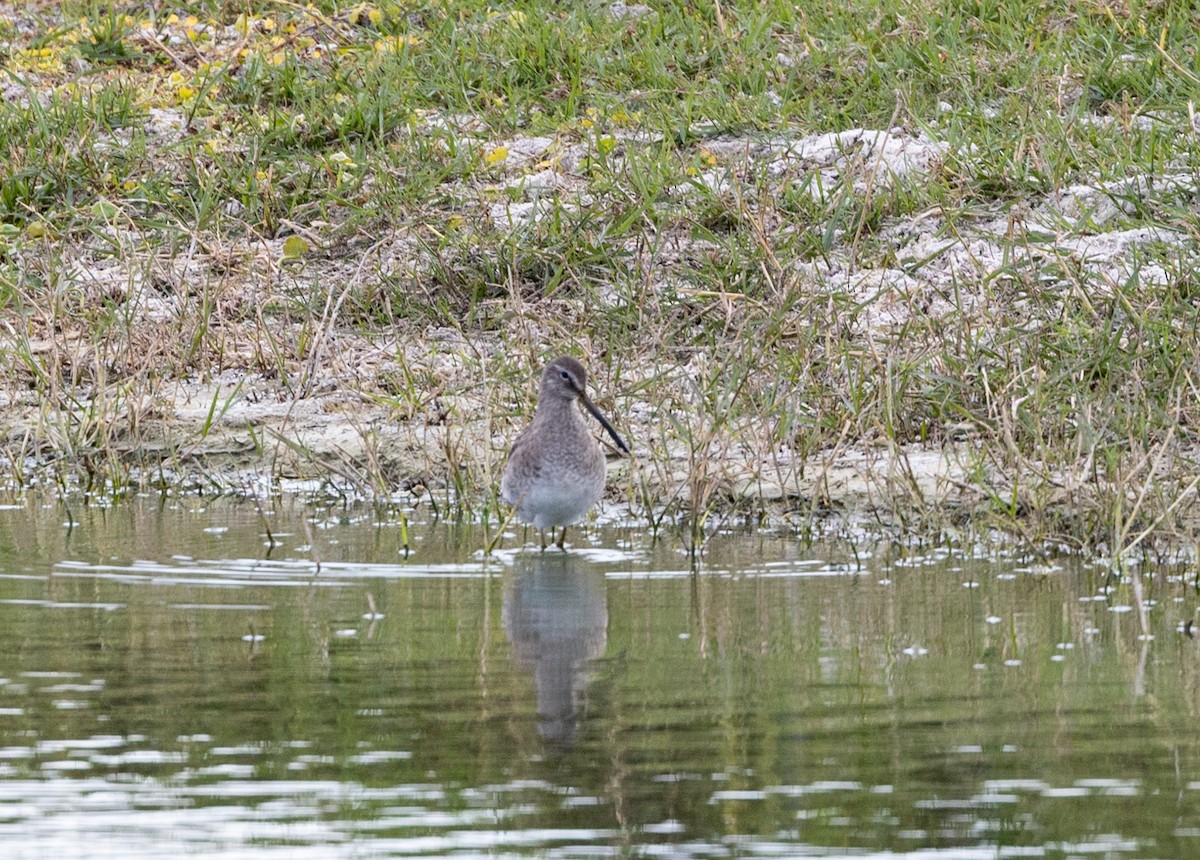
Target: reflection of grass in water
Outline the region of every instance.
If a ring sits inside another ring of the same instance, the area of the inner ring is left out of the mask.
[[[228,465],[254,461],[270,477],[320,477],[349,495],[412,488],[444,512],[493,517],[502,443],[533,403],[532,376],[550,352],[573,351],[589,357],[599,399],[638,442],[620,491],[653,529],[682,518],[694,552],[729,517],[780,516],[811,530],[831,506],[867,503],[887,525],[922,534],[996,527],[1027,542],[1122,552],[1192,544],[1197,343],[1193,208],[1195,140],[1186,108],[1195,84],[1181,59],[1195,34],[1186,8],[1165,3],[1128,18],[1089,12],[1062,18],[1015,1],[929,10],[918,25],[878,0],[813,7],[667,6],[637,18],[543,4],[507,11],[464,0],[350,11],[262,5],[150,18],[143,9],[73,5],[61,16],[1,24],[23,95],[0,104],[0,339],[0,377],[16,402],[4,445],[13,482],[31,482],[49,464],[61,485],[229,488]],[[787,152],[807,135],[856,128],[920,131],[944,146],[910,172],[882,159],[871,134],[815,156]],[[932,480],[923,452],[946,450],[957,465],[945,481]],[[1145,228],[1123,250],[1097,251],[1080,243]],[[331,440],[312,430],[333,411],[351,430]],[[836,462],[862,453],[854,487],[843,486]],[[264,399],[293,403],[286,414],[262,417]],[[197,391],[206,407],[193,417],[178,404]]]
[[[1187,773],[1198,669],[1192,650],[1163,641],[1174,624],[1193,615],[1186,583],[1171,579],[1157,596],[1158,643],[1138,642],[1132,620],[1093,600],[1101,580],[1073,561],[1016,572],[1011,560],[979,561],[945,549],[876,548],[868,576],[773,578],[751,572],[792,555],[791,543],[725,533],[708,543],[715,567],[747,575],[606,580],[607,651],[589,670],[577,748],[549,762],[538,734],[534,676],[518,662],[503,615],[513,574],[363,580],[347,566],[343,587],[202,588],[192,575],[176,583],[90,575],[12,580],[8,596],[124,604],[117,612],[0,602],[0,650],[10,654],[0,704],[22,710],[0,721],[0,745],[9,751],[9,779],[46,779],[42,762],[76,758],[118,789],[136,780],[140,808],[171,809],[183,803],[261,806],[272,799],[328,790],[322,820],[376,817],[398,829],[424,810],[522,808],[508,833],[547,825],[608,828],[619,809],[631,840],[655,841],[638,828],[675,819],[687,832],[784,839],[797,827],[808,845],[916,844],[922,831],[948,843],[977,844],[984,823],[1012,814],[1025,824],[1007,844],[1079,844],[1099,833],[1162,842],[1178,818],[1179,772]],[[108,510],[82,509],[77,556],[168,558],[184,548],[202,563],[214,521],[229,526],[219,545],[229,557],[251,558],[261,547],[261,520],[248,506],[209,504],[203,512],[149,500]],[[0,547],[23,549],[30,574],[61,544],[61,515],[52,505],[0,511]],[[335,561],[396,564],[396,529],[369,515],[317,534]],[[480,537],[443,523],[417,525],[425,561],[458,563]],[[310,507],[275,510],[277,531],[301,538]],[[678,567],[674,551],[638,545],[651,570]],[[9,831],[28,819],[33,796],[10,806]],[[463,832],[459,820],[442,816],[419,833]],[[56,802],[53,809],[83,823],[92,807]],[[266,638],[256,650],[241,640],[249,625]],[[366,609],[384,615],[368,640]],[[54,702],[84,700],[90,707],[58,711]],[[844,557],[845,548],[822,546],[818,558]],[[599,798],[596,804],[566,806],[564,797]],[[370,829],[358,841],[403,835]],[[65,683],[89,688],[52,692]]]

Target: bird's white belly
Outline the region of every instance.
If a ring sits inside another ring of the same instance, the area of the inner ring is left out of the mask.
[[[559,480],[544,480],[533,482],[526,488],[519,502],[517,517],[522,522],[531,523],[539,529],[570,525],[584,518],[589,510],[603,496],[603,482],[583,481],[563,475]]]

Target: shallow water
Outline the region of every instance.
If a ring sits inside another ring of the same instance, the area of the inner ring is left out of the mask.
[[[1127,586],[1106,590],[1104,568],[1073,559],[1038,565],[934,551],[850,548],[843,544],[805,546],[787,534],[717,534],[696,574],[669,534],[656,543],[639,531],[610,528],[574,531],[569,553],[520,550],[518,532],[489,560],[482,529],[445,523],[409,523],[370,509],[328,512],[292,505],[264,513],[248,504],[144,501],[103,509],[24,503],[0,510],[0,844],[5,858],[190,856],[312,858],[397,856],[694,857],[767,856],[921,858],[1200,857],[1199,644],[1179,630],[1197,611],[1191,584],[1160,570],[1147,582],[1145,626]]]

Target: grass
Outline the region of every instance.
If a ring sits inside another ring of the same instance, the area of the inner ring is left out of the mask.
[[[495,513],[494,485],[505,440],[532,404],[531,375],[552,352],[588,357],[601,402],[629,428],[640,453],[621,481],[632,510],[653,526],[685,520],[693,548],[730,516],[786,518],[804,529],[839,505],[915,532],[1000,530],[1031,544],[1111,553],[1196,545],[1198,315],[1195,205],[1200,174],[1193,105],[1200,71],[1197,11],[1176,3],[901,2],[654,4],[645,15],[615,15],[607,4],[415,2],[371,4],[195,3],[170,6],[76,3],[9,10],[0,25],[0,377],[7,400],[5,457],[14,483],[229,488],[248,467],[227,451],[252,451],[250,469],[270,477],[311,476],[368,492],[444,490],[464,514]],[[820,150],[819,134],[891,128],[923,161],[885,161],[873,132]],[[936,481],[927,456],[941,451],[955,467]],[[853,456],[853,488],[838,475]]]

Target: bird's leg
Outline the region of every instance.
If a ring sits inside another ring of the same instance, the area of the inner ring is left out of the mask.
[[[562,526],[557,543],[558,550],[564,550],[564,543],[567,526]]]
[[[539,529],[539,532],[541,549],[544,553],[547,547],[546,535],[544,529]]]

